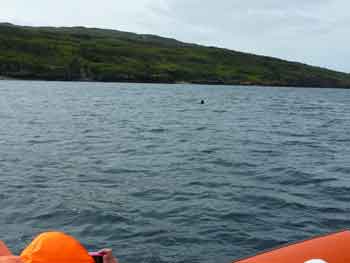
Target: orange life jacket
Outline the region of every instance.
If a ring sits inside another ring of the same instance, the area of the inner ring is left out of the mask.
[[[88,253],[88,252],[77,240],[70,236],[60,232],[49,232],[38,235],[28,247],[24,249],[20,256],[14,256],[2,241],[0,243],[0,263],[94,263],[93,258]]]

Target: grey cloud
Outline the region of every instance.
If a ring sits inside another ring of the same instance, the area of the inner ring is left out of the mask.
[[[232,0],[210,1],[206,2],[198,0],[164,0],[160,9],[159,5],[149,7],[151,11],[158,14],[160,21],[177,21],[178,24],[182,24],[182,30],[174,32],[179,38],[189,40],[193,37],[205,44],[225,46],[233,49],[279,57],[291,60],[296,60],[316,65],[331,67],[341,70],[350,71],[350,65],[342,62],[339,53],[344,57],[349,57],[346,46],[339,43],[348,41],[349,30],[346,22],[350,5],[346,0],[298,0],[290,1],[268,0],[250,0],[242,1]],[[206,36],[193,32],[192,28],[200,28],[199,32],[207,32]],[[324,53],[335,54],[325,56]],[[328,50],[333,45],[332,51]],[[333,43],[337,40],[338,44]]]

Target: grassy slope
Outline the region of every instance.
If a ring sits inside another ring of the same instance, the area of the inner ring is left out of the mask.
[[[279,85],[286,86],[350,87],[350,75],[338,72],[293,62],[289,62],[269,57],[260,56],[222,49],[183,43],[173,39],[164,38],[152,35],[141,35],[120,31],[78,27],[69,28],[31,27],[22,27],[9,24],[0,24],[0,75],[10,77],[27,79],[119,81],[146,82],[164,82],[169,83],[180,82],[233,84]]]

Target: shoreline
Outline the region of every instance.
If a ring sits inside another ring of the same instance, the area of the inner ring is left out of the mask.
[[[69,82],[92,83],[119,83],[142,84],[153,84],[176,85],[197,85],[220,86],[233,86],[256,87],[265,87],[288,88],[301,88],[324,89],[350,89],[350,87],[342,86],[324,86],[302,85],[291,84],[267,83],[251,83],[253,82],[245,83],[247,82],[237,83],[214,82],[208,81],[209,82],[201,81],[190,82],[188,81],[167,82],[149,81],[126,81],[122,80],[110,81],[86,80],[58,80],[38,79],[34,79],[16,78],[0,75],[0,81],[4,80],[9,81],[27,81],[50,82]]]
[[[20,79],[15,79],[8,77],[0,75],[0,80],[18,80]]]

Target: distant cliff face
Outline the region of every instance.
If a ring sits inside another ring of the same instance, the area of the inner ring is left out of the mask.
[[[254,85],[333,87],[350,88],[350,75],[343,73],[274,58],[254,55],[223,49],[184,43],[176,40],[152,35],[141,35],[125,32],[92,28],[76,27],[69,28],[31,27],[24,27],[4,23],[0,25],[0,76],[23,79],[108,81],[155,82],[174,83],[178,82],[216,84],[231,84]]]

